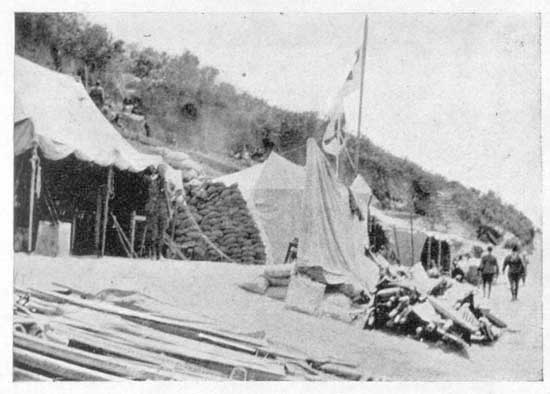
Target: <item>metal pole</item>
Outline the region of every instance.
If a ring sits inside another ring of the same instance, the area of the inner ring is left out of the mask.
[[[32,153],[30,161],[31,165],[31,178],[30,189],[29,212],[28,234],[28,238],[27,251],[30,253],[32,250],[33,230],[34,214],[34,203],[36,188],[36,176],[38,156],[37,153],[37,147],[35,144],[32,149]]]
[[[106,236],[107,227],[108,221],[109,201],[111,192],[111,185],[113,177],[113,167],[110,165],[108,169],[107,180],[104,209],[103,216],[103,229],[101,249],[101,257],[103,257],[105,252]]]
[[[368,25],[368,16],[365,16],[364,27],[364,34],[362,46],[361,57],[361,69],[359,103],[358,113],[357,136],[355,158],[355,162],[356,176],[359,170],[359,139],[361,132],[362,108],[363,100],[364,80],[364,76],[366,53],[366,48]]]

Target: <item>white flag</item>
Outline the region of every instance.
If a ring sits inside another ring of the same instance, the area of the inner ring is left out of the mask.
[[[360,84],[361,72],[361,50],[360,48],[355,51],[355,60],[350,72],[349,72],[339,93],[339,97],[343,97],[360,88]]]
[[[328,125],[322,140],[322,146],[325,152],[332,155],[337,156],[345,144],[345,138],[344,134],[345,128],[345,116],[342,105],[339,105],[330,115]]]

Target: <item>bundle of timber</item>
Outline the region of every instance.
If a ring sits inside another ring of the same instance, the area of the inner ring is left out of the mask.
[[[266,255],[264,246],[258,229],[236,184],[226,187],[223,183],[215,182],[206,182],[199,185],[186,185],[186,198],[187,206],[180,206],[175,214],[173,226],[175,243],[182,249],[187,257],[194,260],[227,261],[234,261],[245,264],[265,264]]]
[[[14,380],[107,380],[111,381],[126,380],[331,380],[348,379],[357,380],[362,378],[355,365],[336,359],[315,359],[302,352],[267,340],[263,332],[245,333],[223,327],[208,318],[180,310],[148,297],[139,297],[132,292],[109,289],[95,295],[87,294],[63,285],[55,285],[63,289],[54,291],[16,288],[16,302],[14,306]]]
[[[456,349],[463,351],[472,343],[488,343],[496,340],[501,335],[501,329],[506,328],[506,324],[491,313],[488,309],[480,307],[476,301],[476,288],[468,284],[462,283],[449,278],[431,279],[418,263],[408,271],[402,270],[388,270],[377,286],[374,296],[374,301],[367,315],[365,327],[369,329],[377,328],[390,329],[405,334],[411,335],[418,339],[445,343]]]

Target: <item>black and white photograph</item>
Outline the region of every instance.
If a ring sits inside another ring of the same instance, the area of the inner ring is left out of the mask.
[[[13,12],[13,89],[3,94],[13,98],[12,122],[13,170],[6,175],[14,227],[6,226],[13,240],[13,281],[10,322],[13,337],[11,375],[15,386],[32,382],[62,382],[225,381],[360,382],[364,393],[375,382],[543,382],[543,189],[541,12],[302,12]]]

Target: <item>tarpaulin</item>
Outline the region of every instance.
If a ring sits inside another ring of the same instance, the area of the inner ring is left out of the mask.
[[[337,284],[348,283],[362,289],[373,291],[379,276],[379,268],[374,262],[365,256],[364,249],[368,244],[367,229],[366,221],[360,221],[350,211],[348,189],[338,182],[329,163],[313,139],[307,141],[307,158],[304,195],[302,201],[300,232],[300,244],[298,250],[298,267],[322,267],[324,281],[328,284]]]

